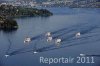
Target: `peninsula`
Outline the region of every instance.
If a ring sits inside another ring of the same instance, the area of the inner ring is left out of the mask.
[[[30,8],[18,6],[8,5],[0,5],[0,30],[3,29],[1,30],[7,29],[8,31],[8,29],[12,30],[13,29],[17,29],[18,27],[18,25],[16,21],[14,20],[13,19],[13,18],[22,17],[37,17],[35,16],[47,17],[52,15],[54,14],[49,11],[45,9],[42,9]]]

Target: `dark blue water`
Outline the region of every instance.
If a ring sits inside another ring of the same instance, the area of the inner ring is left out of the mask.
[[[64,66],[68,65],[69,66],[99,66],[100,64],[100,58],[98,57],[94,57],[95,59],[95,63],[93,64],[79,64],[75,63],[71,64],[42,64],[38,61],[41,56],[46,57],[51,57],[55,58],[64,57],[75,57],[75,58],[81,54],[81,53],[88,54],[93,55],[91,54],[100,55],[100,9],[94,9],[88,8],[84,9],[78,8],[46,8],[49,10],[54,13],[54,15],[49,17],[30,17],[20,18],[16,19],[18,23],[19,27],[20,28],[16,31],[12,32],[6,32],[0,31],[0,66],[62,66],[60,65]],[[52,35],[55,41],[56,38],[61,38],[62,40],[61,46],[60,47],[56,47],[54,44],[54,42],[53,40],[50,44],[46,42],[45,33],[49,31],[52,32]],[[24,44],[24,38],[27,37],[27,36],[32,38],[32,42],[28,44]],[[79,32],[83,35],[78,40],[75,38],[75,34],[78,32]],[[7,58],[3,55],[7,54],[12,55]],[[35,50],[39,52],[41,53],[34,54],[33,51]]]

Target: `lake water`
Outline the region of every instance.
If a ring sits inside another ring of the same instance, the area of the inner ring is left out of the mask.
[[[54,13],[54,15],[49,17],[32,17],[18,18],[16,19],[18,23],[19,27],[20,28],[16,31],[10,32],[6,32],[0,31],[0,66],[68,66],[100,66],[100,57],[94,57],[94,59],[95,63],[89,64],[91,63],[83,63],[77,64],[76,61],[77,61],[76,57],[80,56],[81,53],[91,55],[100,55],[100,9],[83,8],[45,8],[47,9]],[[70,63],[60,64],[46,64],[40,63],[40,57],[54,58],[67,57],[73,57],[75,58],[75,62],[71,64]],[[52,35],[54,39],[52,42],[46,42],[45,32],[52,32]],[[60,46],[58,47],[55,45],[54,40],[58,39],[56,38],[61,38],[62,40],[62,42]],[[27,36],[32,38],[32,42],[24,44],[24,40]],[[78,32],[82,33],[81,34],[80,38],[75,38],[75,34]],[[34,54],[32,50],[37,50],[41,53]],[[7,57],[7,58],[3,55],[8,54],[12,56]]]

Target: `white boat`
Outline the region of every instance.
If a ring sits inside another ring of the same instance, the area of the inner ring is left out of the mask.
[[[47,42],[51,42],[53,38],[51,37],[47,37]]]
[[[81,34],[79,31],[78,34],[77,32],[75,36],[77,37],[75,38],[79,38],[81,35]]]
[[[56,39],[55,42],[56,44],[60,44],[62,40],[60,39]]]
[[[80,54],[80,56],[87,56],[84,54]]]
[[[51,32],[47,32],[45,35],[48,37],[51,36]]]
[[[32,53],[36,54],[39,52],[35,51]]]
[[[5,55],[6,58],[10,56],[11,55]]]
[[[28,42],[28,44],[31,40],[31,38],[27,37],[26,39],[25,37],[24,43]]]

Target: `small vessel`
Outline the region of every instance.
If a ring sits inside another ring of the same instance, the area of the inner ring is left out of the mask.
[[[32,53],[36,54],[39,52],[35,51]]]
[[[75,36],[77,37],[75,38],[79,38],[81,34],[79,31],[78,34],[77,32]]]
[[[6,58],[10,56],[11,55],[5,55]]]
[[[47,37],[47,42],[51,42],[53,38],[51,37]]]
[[[80,56],[87,56],[84,54],[80,54]]]
[[[60,44],[61,43],[61,39],[56,39],[55,42],[56,44]]]
[[[51,36],[51,32],[47,32],[46,35],[47,37]]]
[[[31,40],[31,38],[27,37],[26,37],[24,41],[24,43],[28,42],[28,44]]]

